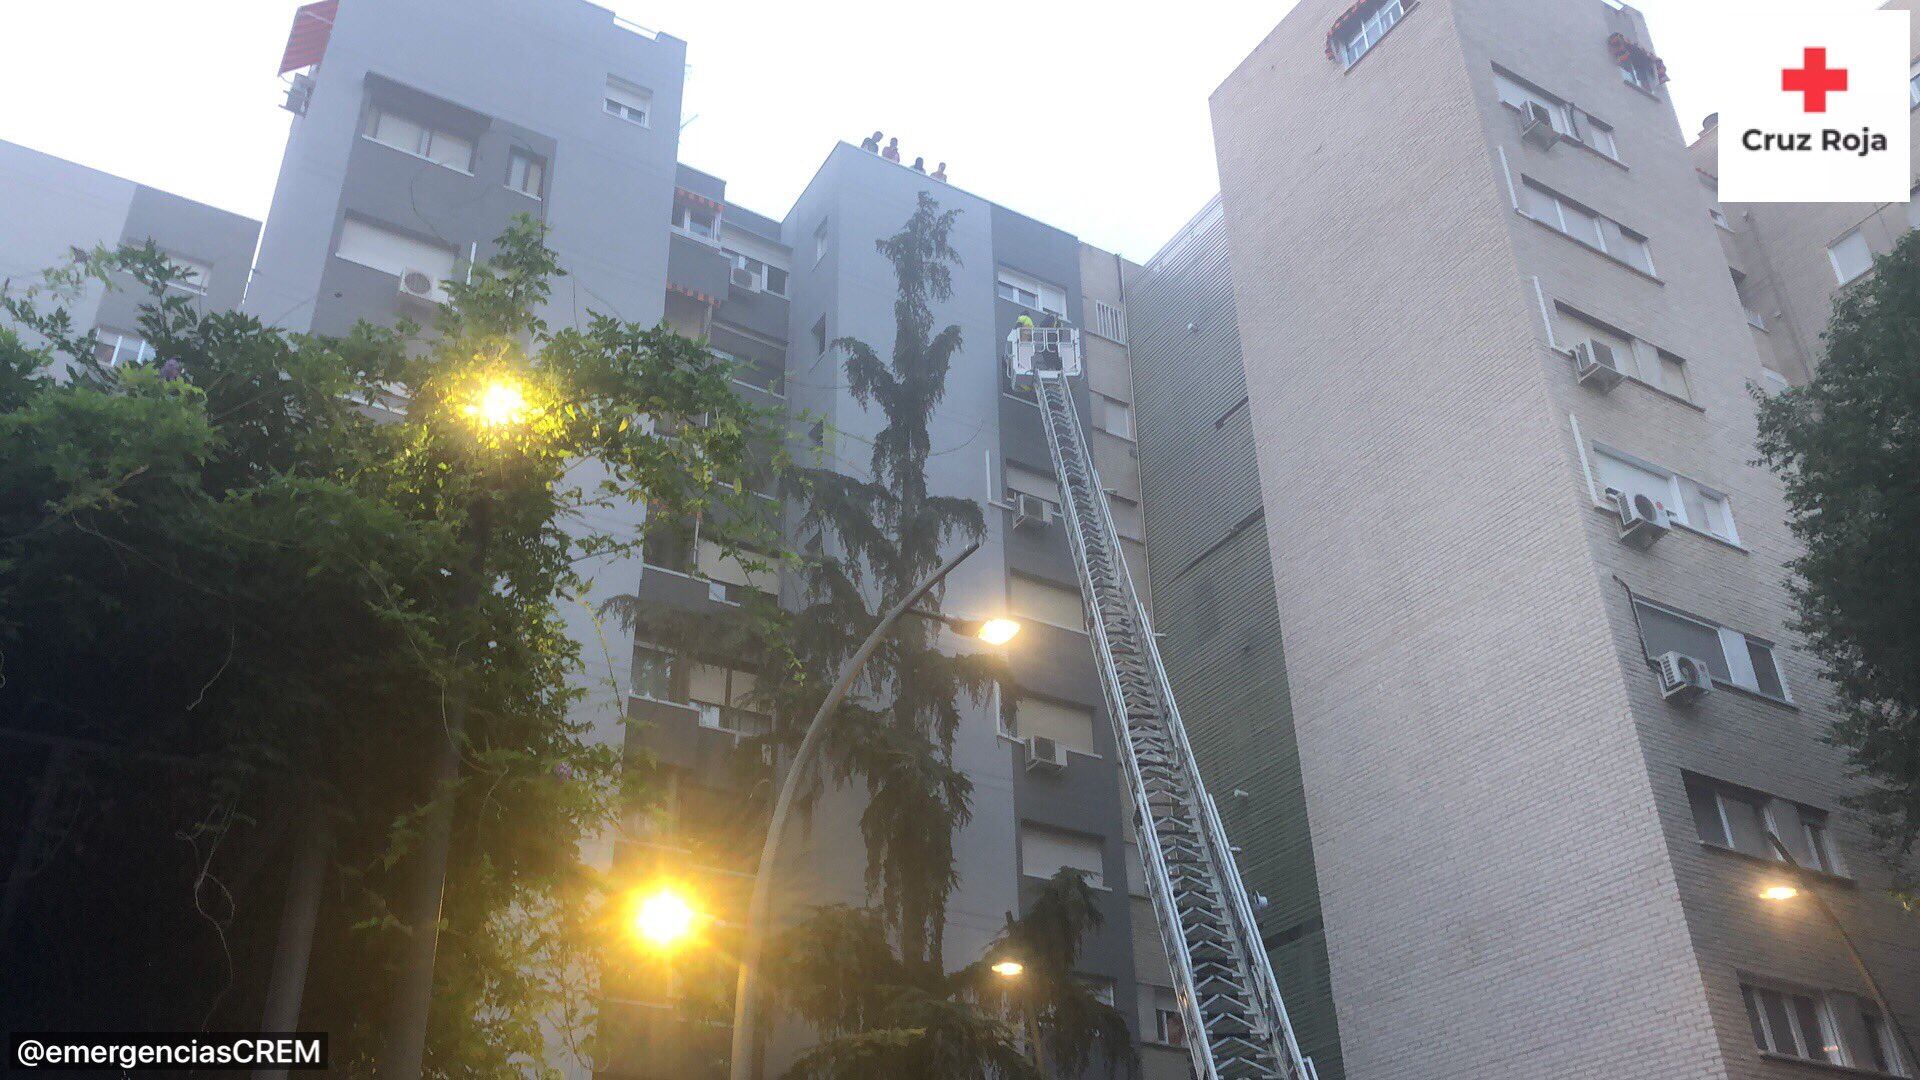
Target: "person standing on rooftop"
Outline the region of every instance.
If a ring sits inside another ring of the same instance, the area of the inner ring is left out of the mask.
[[[883,136],[883,132],[877,129],[872,135],[864,140],[861,145],[862,149],[871,152],[877,153],[880,149],[880,142]]]
[[[900,153],[898,147],[898,139],[895,137],[888,140],[886,147],[882,152],[882,157],[887,160],[895,163],[899,163],[901,159]]]
[[[927,171],[924,163],[924,157],[917,156],[914,161],[911,167],[915,170],[924,174]]]
[[[947,181],[946,167],[946,162],[940,162],[937,168],[931,175],[931,179],[944,183]]]

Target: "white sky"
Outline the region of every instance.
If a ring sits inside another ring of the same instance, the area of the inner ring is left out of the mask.
[[[954,184],[1140,261],[1151,255],[1217,188],[1207,97],[1291,5],[1222,0],[1151,4],[1088,0],[838,0],[830,4],[764,0],[601,0],[629,19],[687,40],[690,67],[681,160],[727,179],[729,201],[779,218],[838,138],[856,142],[877,127],[900,137],[906,159],[946,160]],[[297,0],[64,0],[55,4],[0,1],[0,137],[257,218],[266,215],[289,121],[274,73]],[[1738,46],[1738,26],[1760,13],[1872,9],[1881,0],[1641,0],[1687,137],[1713,109],[1717,71]],[[1537,0],[1545,13],[1557,5],[1602,0]]]

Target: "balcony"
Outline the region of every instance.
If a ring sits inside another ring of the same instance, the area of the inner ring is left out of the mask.
[[[711,306],[727,298],[732,262],[717,245],[675,229],[670,234],[667,270],[667,288]]]

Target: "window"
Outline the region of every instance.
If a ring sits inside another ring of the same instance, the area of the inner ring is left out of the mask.
[[[515,149],[510,152],[508,166],[507,187],[537,199],[542,197],[546,167],[545,161],[542,157],[520,149]]]
[[[1041,737],[1052,738],[1063,747],[1089,754],[1095,753],[1095,715],[1091,709],[1033,696],[1022,696],[1012,703],[1012,710],[1003,710],[1003,721],[1010,721],[1009,731],[1020,738]]]
[[[1603,492],[1618,491],[1630,496],[1645,495],[1661,505],[1673,521],[1692,530],[1706,533],[1735,544],[1739,542],[1727,496],[1693,480],[1596,443],[1593,447],[1595,480]]]
[[[1402,0],[1385,0],[1373,4],[1371,10],[1359,9],[1344,26],[1336,27],[1333,49],[1336,56],[1348,69],[1374,46],[1405,15]]]
[[[672,224],[676,229],[710,241],[717,241],[719,236],[719,215],[709,208],[680,203],[676,203],[672,217]]]
[[[1170,987],[1151,987],[1151,1005],[1153,1012],[1153,1040],[1164,1045],[1182,1047],[1186,1045],[1185,1016],[1179,1011],[1176,994]]]
[[[735,269],[747,271],[762,290],[784,297],[787,293],[788,271],[728,248],[722,248],[723,252],[732,260]]]
[[[1866,1065],[1883,1073],[1901,1077],[1911,1076],[1891,1025],[1875,1006],[1862,1001],[1861,1010],[1866,1046]]]
[[[1651,94],[1657,94],[1660,86],[1660,73],[1658,64],[1652,56],[1643,49],[1630,46],[1617,55],[1617,63],[1622,80],[1628,84]]]
[[[1030,309],[1061,315],[1066,314],[1065,293],[1060,288],[1005,268],[1000,268],[996,275],[996,293],[999,297]]]
[[[411,270],[427,273],[436,284],[436,294],[440,294],[438,284],[453,277],[457,256],[453,251],[382,228],[360,219],[348,217],[344,222],[335,255],[344,260],[397,276]]]
[[[1122,345],[1127,344],[1125,312],[1124,308],[1096,300],[1094,304],[1095,319],[1093,330],[1099,335]]]
[[[95,351],[96,359],[103,364],[110,366],[135,363],[150,363],[157,357],[154,348],[135,334],[103,328],[95,330],[97,345]]]
[[[1124,439],[1134,439],[1132,408],[1129,403],[1096,393],[1091,396],[1091,408],[1094,425],[1101,430]]]
[[[1555,312],[1558,322],[1554,338],[1563,349],[1587,340],[1598,340],[1612,349],[1622,370],[1632,378],[1683,399],[1690,399],[1690,389],[1684,360],[1612,326],[1591,318],[1562,302],[1555,302]]]
[[[458,171],[471,173],[474,145],[466,138],[429,127],[419,122],[380,107],[370,109],[366,136],[372,140]]]
[[[829,222],[823,219],[816,228],[813,235],[814,257],[817,264],[823,258],[828,249],[828,236]]]
[[[1636,613],[1647,653],[1654,658],[1673,650],[1699,659],[1707,665],[1715,681],[1781,701],[1791,701],[1773,644],[1643,599],[1635,599]]]
[[[639,86],[610,75],[606,82],[603,108],[606,113],[643,127],[650,125],[651,92]]]
[[[169,288],[197,295],[204,295],[207,291],[210,267],[205,263],[169,254],[166,261],[181,275],[168,283]]]
[[[1838,282],[1843,285],[1851,282],[1872,269],[1873,256],[1865,237],[1859,231],[1852,231],[1828,246],[1828,255]]]
[[[1684,774],[1685,787],[1700,841],[1765,860],[1782,861],[1768,834],[1778,839],[1799,866],[1838,876],[1846,875],[1829,833],[1827,811],[1786,800],[1758,791],[1690,772]]]
[[[1097,887],[1104,887],[1103,863],[1100,838],[1094,836],[1082,835],[1037,825],[1023,823],[1020,828],[1020,862],[1022,875],[1040,878],[1051,878],[1062,869],[1080,870],[1088,884]]]
[[[1756,1044],[1762,1051],[1809,1060],[1838,1063],[1840,1049],[1832,1022],[1825,1004],[1809,993],[1743,983],[1741,988]]]
[[[827,328],[824,314],[814,324],[811,332],[817,355],[825,355],[827,348]]]
[[[1005,484],[1009,499],[1016,493],[1031,495],[1045,500],[1057,510],[1061,507],[1061,490],[1052,476],[1008,462],[1005,469]]]
[[[695,554],[694,572],[699,576],[724,587],[729,600],[737,602],[742,598],[740,591],[748,589],[770,594],[778,594],[778,578],[776,570],[769,568],[749,569],[740,562],[742,557],[752,560],[751,554],[728,555],[714,541],[702,539],[697,542]]]
[[[1612,127],[1595,119],[1571,104],[1497,67],[1495,71],[1496,96],[1502,103],[1517,110],[1524,118],[1531,103],[1546,110],[1555,131],[1617,161],[1618,157]]]
[[[1525,179],[1519,194],[1521,211],[1529,217],[1586,245],[1608,254],[1649,275],[1655,274],[1648,242],[1644,236],[1582,206],[1530,179]]]
[[[1010,605],[1015,615],[1082,633],[1085,625],[1084,611],[1079,592],[1018,575],[1010,575],[1009,580]]]
[[[633,693],[647,699],[665,702],[676,701],[673,686],[676,657],[668,651],[652,645],[636,644],[633,672]]]

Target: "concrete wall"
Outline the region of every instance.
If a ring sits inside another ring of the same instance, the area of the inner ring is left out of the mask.
[[[1551,368],[1535,341],[1538,319],[1519,268],[1514,219],[1479,90],[1491,81],[1464,41],[1487,7],[1424,1],[1350,70],[1324,58],[1324,38],[1342,3],[1314,0],[1299,5],[1214,94],[1213,103],[1239,322],[1292,700],[1347,1073],[1365,1077],[1703,1076],[1715,1068],[1703,997],[1584,525],[1569,479],[1573,451],[1551,401]],[[1599,4],[1559,7],[1551,24],[1531,10],[1512,19],[1582,39],[1605,62]]]
[[[1187,730],[1233,841],[1243,848],[1238,860],[1249,891],[1268,900],[1256,913],[1301,1048],[1326,1080],[1343,1076],[1317,885],[1283,652],[1234,305],[1223,208],[1216,198],[1130,281],[1127,293],[1134,377],[1138,393],[1140,460],[1163,654]]]

